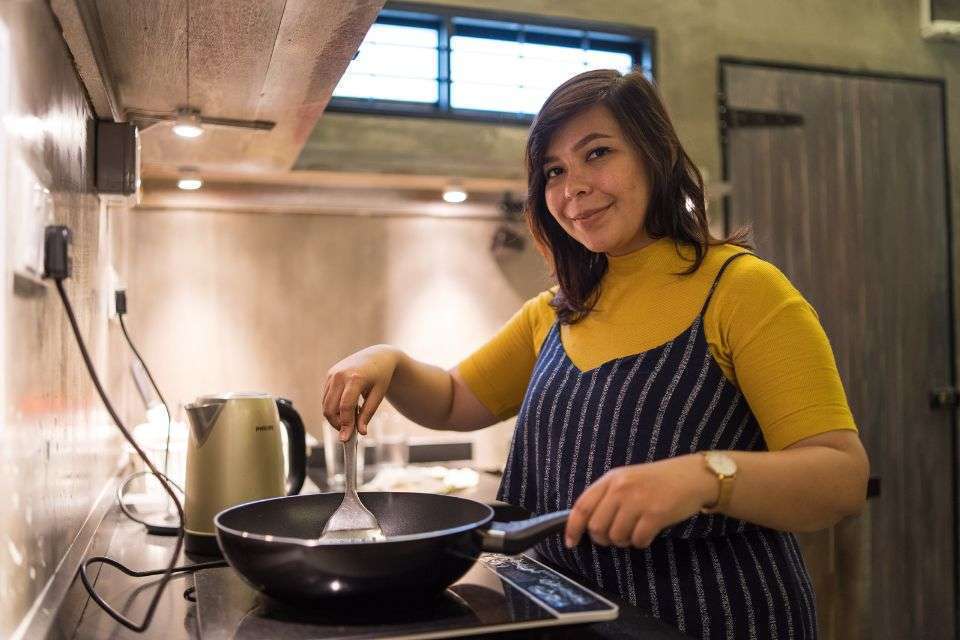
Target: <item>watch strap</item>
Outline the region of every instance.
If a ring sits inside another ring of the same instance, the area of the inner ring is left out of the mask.
[[[730,502],[733,493],[734,477],[717,474],[719,486],[719,496],[717,502],[712,505],[702,507],[701,512],[707,514],[717,513],[723,510]]]
[[[708,514],[716,513],[721,511],[727,507],[731,500],[734,486],[735,474],[731,475],[726,475],[716,470],[709,464],[710,460],[710,452],[702,452],[704,456],[704,460],[706,469],[717,477],[719,490],[717,500],[714,504],[701,507],[701,513]]]

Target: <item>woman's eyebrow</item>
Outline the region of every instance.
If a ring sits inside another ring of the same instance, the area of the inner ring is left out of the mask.
[[[596,132],[591,132],[579,140],[571,149],[575,152],[594,140],[604,138],[612,138],[613,136],[604,133]],[[544,164],[557,160],[554,156],[545,156],[543,160]]]

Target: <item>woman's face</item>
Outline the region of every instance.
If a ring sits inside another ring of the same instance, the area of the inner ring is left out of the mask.
[[[545,198],[549,211],[567,233],[591,251],[616,256],[634,251],[650,243],[643,226],[650,197],[649,179],[640,155],[629,142],[614,117],[605,106],[597,105],[571,119],[554,134],[547,149],[542,169],[545,177]]]

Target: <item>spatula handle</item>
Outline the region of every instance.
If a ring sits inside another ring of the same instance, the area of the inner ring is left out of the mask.
[[[357,467],[356,463],[357,443],[357,424],[359,412],[355,412],[355,421],[348,440],[343,443],[344,463],[345,493],[356,493],[356,477]]]

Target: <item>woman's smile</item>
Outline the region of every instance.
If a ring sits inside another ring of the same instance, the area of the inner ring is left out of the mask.
[[[598,221],[602,218],[604,213],[609,210],[613,203],[612,202],[608,204],[600,207],[585,210],[571,217],[571,220],[585,226],[588,222],[592,224]]]

